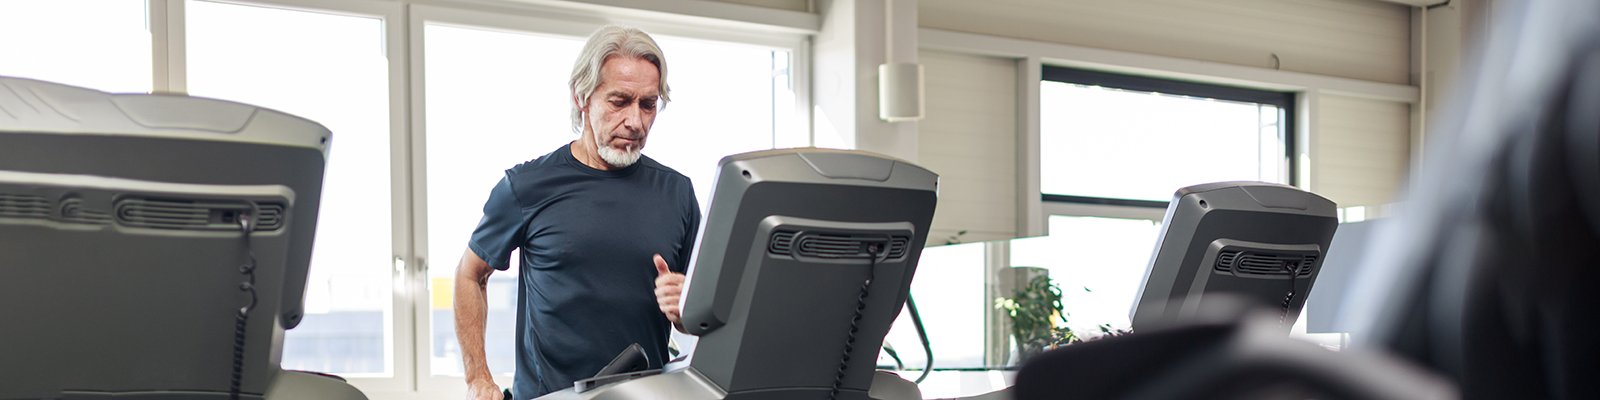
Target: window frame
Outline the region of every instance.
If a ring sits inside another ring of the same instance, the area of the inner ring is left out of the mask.
[[[1040,80],[1034,85],[1041,85],[1045,82],[1056,82],[1077,85],[1088,85],[1134,91],[1153,92],[1190,97],[1253,103],[1276,106],[1281,110],[1283,117],[1279,132],[1284,147],[1281,159],[1287,185],[1299,186],[1299,157],[1295,157],[1297,146],[1296,91],[1274,91],[1191,81],[1101,71],[1045,64],[1040,66]],[[1132,210],[1109,210],[1102,207],[1072,207],[1088,205],[1121,208],[1166,209],[1169,201],[1160,201],[1052,194],[1042,192],[1038,193],[1046,209],[1045,218],[1051,215],[1126,217],[1109,214],[1125,214]],[[1048,212],[1048,209],[1057,209],[1065,213]],[[1108,212],[1101,215],[1095,211]],[[1090,214],[1076,214],[1085,211]]]

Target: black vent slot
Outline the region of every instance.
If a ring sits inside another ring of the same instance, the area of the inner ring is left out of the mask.
[[[207,201],[143,198],[127,198],[118,200],[115,207],[115,219],[121,225],[159,229],[216,231],[237,230],[239,216],[251,211],[249,203],[238,201]],[[282,228],[284,221],[284,206],[276,203],[263,203],[258,206],[257,223],[254,231],[272,231]]]
[[[111,220],[111,215],[104,211],[85,208],[83,199],[72,197],[61,200],[60,208],[60,214],[63,221],[75,223],[99,225],[103,225],[108,224]]]
[[[820,234],[821,235],[808,235],[797,238],[797,244],[798,254],[818,258],[851,258],[862,257],[868,254],[866,247],[868,244],[859,238],[847,236]]]
[[[10,193],[0,193],[0,218],[49,219],[52,209],[52,203],[42,196]]]
[[[284,208],[281,204],[271,203],[263,203],[258,206],[257,223],[256,231],[268,231],[280,229],[284,222]]]
[[[892,236],[888,247],[887,259],[898,259],[906,256],[909,246],[910,238],[904,236],[897,235]]]
[[[1218,254],[1215,270],[1225,272],[1232,272],[1239,275],[1272,276],[1283,276],[1290,275],[1289,270],[1293,270],[1296,277],[1306,277],[1311,274],[1313,266],[1317,259],[1317,255],[1313,254],[1293,253],[1279,253],[1256,251],[1226,250]]]
[[[1236,263],[1241,251],[1231,250],[1222,252],[1218,255],[1215,270],[1226,272],[1231,272],[1235,263]]]
[[[885,259],[891,260],[903,258],[908,254],[911,237],[904,235],[895,235],[886,237],[882,235],[833,233],[801,232],[784,230],[776,232],[772,235],[767,251],[771,254],[785,256],[798,256],[827,259],[863,259],[868,257],[867,246],[871,244],[887,244]]]
[[[774,233],[769,243],[768,252],[775,255],[782,255],[787,256],[792,255],[794,242],[797,232],[791,231],[780,231]]]

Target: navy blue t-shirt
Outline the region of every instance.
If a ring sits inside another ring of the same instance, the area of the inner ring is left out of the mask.
[[[671,325],[658,308],[653,290],[656,273],[652,256],[660,253],[675,273],[686,271],[701,216],[689,178],[645,156],[629,167],[610,171],[592,169],[573,158],[569,144],[549,154],[511,168],[492,191],[468,247],[498,271],[508,269],[511,250],[520,249],[521,258],[516,333],[515,399],[528,399],[573,386],[574,381],[590,377],[630,344],[640,343],[654,368],[661,367],[666,357]]]

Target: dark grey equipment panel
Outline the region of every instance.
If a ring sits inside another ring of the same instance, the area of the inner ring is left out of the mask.
[[[937,175],[912,164],[859,151],[796,149],[747,153],[726,158],[720,162],[720,172],[685,301],[684,324],[700,338],[690,366],[727,393],[727,398],[819,398],[827,396],[842,358],[863,283],[872,278],[854,340],[840,398],[861,398],[872,384],[874,365],[882,340],[905,301],[936,205]]]
[[[1139,290],[1140,295],[1130,313],[1134,330],[1147,329],[1180,321],[1195,314],[1206,302],[1206,297],[1223,294],[1281,312],[1286,294],[1293,289],[1285,320],[1294,321],[1313,286],[1337,224],[1336,205],[1323,197],[1288,186],[1261,182],[1224,182],[1192,186],[1178,190],[1168,208],[1156,247]]]
[[[231,376],[236,314],[250,299],[240,288],[246,251],[240,218],[249,214],[257,222],[248,239],[255,261],[256,307],[248,314],[241,398],[365,398],[339,379],[280,371],[283,334],[302,320],[305,287],[331,133],[317,123],[280,112],[239,103],[174,95],[114,94],[29,79],[0,77],[0,299],[0,343],[0,399],[31,398],[104,399],[227,399]]]

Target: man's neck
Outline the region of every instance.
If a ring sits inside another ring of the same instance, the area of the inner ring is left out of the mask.
[[[609,171],[619,169],[606,162],[599,156],[598,151],[591,139],[593,134],[592,132],[586,130],[579,139],[574,141],[571,147],[572,156],[581,163],[593,169],[604,171]]]

